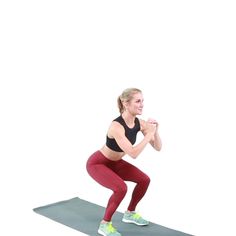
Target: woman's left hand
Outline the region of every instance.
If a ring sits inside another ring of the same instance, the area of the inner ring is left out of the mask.
[[[153,124],[156,125],[156,132],[158,129],[158,123],[155,119],[151,118],[148,118],[147,123]]]
[[[148,118],[147,122],[149,123],[158,125],[158,123],[155,119],[151,118]]]

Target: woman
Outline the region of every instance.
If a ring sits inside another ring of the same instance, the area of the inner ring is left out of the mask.
[[[150,119],[147,121],[135,117],[142,114],[143,104],[143,96],[141,90],[134,88],[127,88],[118,98],[118,105],[120,113],[119,117],[112,121],[107,133],[106,143],[102,148],[91,155],[87,162],[87,170],[91,177],[104,187],[111,189],[113,193],[110,198],[107,205],[104,216],[98,228],[98,233],[104,236],[122,236],[113,226],[111,220],[113,215],[127,192],[127,184],[123,181],[131,181],[137,184],[136,185],[132,193],[132,197],[126,212],[124,214],[122,221],[128,223],[133,223],[137,225],[149,225],[148,221],[142,218],[139,214],[135,213],[135,208],[146,192],[150,182],[150,178],[138,168],[122,159],[126,154],[135,160],[149,142],[155,150],[160,151],[162,146],[158,131],[158,124],[155,119]],[[134,145],[136,141],[136,136],[139,131],[143,132],[144,137],[138,144]]]

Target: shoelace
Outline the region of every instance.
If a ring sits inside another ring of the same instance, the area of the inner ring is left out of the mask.
[[[107,231],[108,229],[108,232],[112,233],[116,232],[116,230],[112,225],[112,223],[109,223],[108,226]]]
[[[137,213],[134,213],[132,216],[132,218],[137,219],[141,218],[141,215]]]

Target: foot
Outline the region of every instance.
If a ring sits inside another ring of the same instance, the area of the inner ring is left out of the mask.
[[[112,222],[109,222],[105,223],[101,223],[99,227],[98,232],[100,235],[107,236],[121,236],[121,234],[112,226]]]
[[[126,211],[124,214],[123,218],[122,219],[123,222],[128,223],[133,223],[140,226],[144,226],[149,224],[149,222],[141,217],[138,213]]]

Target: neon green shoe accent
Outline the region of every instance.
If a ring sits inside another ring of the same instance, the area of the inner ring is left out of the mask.
[[[101,223],[98,230],[98,233],[104,236],[121,236],[121,234],[116,230],[117,229],[113,227],[112,222],[107,222],[109,223]]]
[[[123,217],[122,221],[126,223],[133,223],[140,226],[144,226],[149,224],[149,221],[146,220],[141,217],[141,215],[135,212],[125,212]]]

